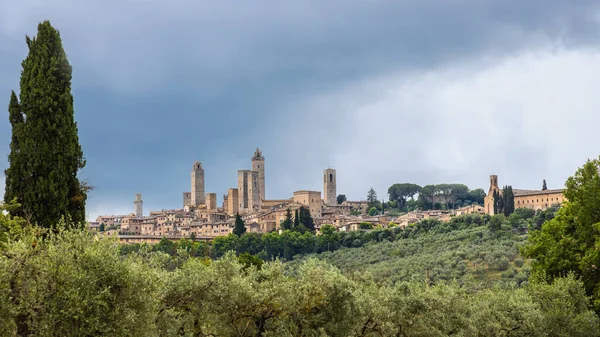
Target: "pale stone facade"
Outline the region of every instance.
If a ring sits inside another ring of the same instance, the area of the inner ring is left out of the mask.
[[[143,207],[142,194],[138,193],[137,195],[136,193],[136,198],[134,202],[136,219],[137,218],[142,218],[143,216]]]
[[[252,163],[252,171],[258,172],[258,182],[259,196],[260,200],[266,200],[265,181],[265,169],[264,167],[265,159],[261,151],[257,148],[251,161]]]
[[[324,171],[323,175],[324,181],[323,187],[324,199],[325,205],[332,206],[337,204],[336,177],[336,170],[329,168]]]
[[[546,190],[530,190],[514,189],[513,187],[514,203],[515,208],[527,208],[535,210],[543,210],[555,204],[562,204],[566,199],[564,196],[562,189]],[[501,195],[502,191],[498,185],[498,179],[497,175],[490,175],[490,188],[484,200],[484,207],[485,213],[492,215],[494,214],[494,199],[493,195],[495,191]]]
[[[238,173],[238,212],[256,212],[260,211],[260,198],[259,175],[259,171],[245,170],[239,170]]]
[[[238,189],[236,188],[229,188],[228,193],[227,200],[228,200],[226,212],[229,215],[235,215],[239,210],[239,200]]]
[[[183,192],[183,203],[182,207],[185,207],[191,205],[191,192]]]
[[[206,193],[206,210],[209,211],[216,211],[217,209],[217,197],[216,193]]]
[[[312,217],[314,218],[321,217],[323,202],[321,198],[321,191],[309,191],[303,190],[294,192],[293,201],[308,206]]]
[[[249,198],[248,183],[251,170],[238,170],[238,212],[242,213],[248,210],[249,206],[248,207],[249,202],[248,201]]]
[[[205,180],[204,174],[204,170],[200,162],[196,161],[193,166],[191,173],[191,205],[195,206],[204,205],[205,203],[204,178]]]

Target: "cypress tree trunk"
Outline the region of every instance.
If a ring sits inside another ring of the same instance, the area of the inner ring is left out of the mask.
[[[77,126],[74,119],[73,98],[71,94],[71,67],[64,52],[59,32],[46,21],[38,25],[38,33],[35,38],[25,38],[29,49],[28,57],[21,63],[23,67],[20,84],[20,110],[25,118],[21,128],[17,128],[18,152],[11,148],[11,156],[16,153],[15,157],[18,164],[9,168],[5,198],[16,197],[22,204],[22,212],[29,221],[40,226],[52,228],[63,218],[70,226],[83,224],[85,220],[85,203],[88,195],[77,177],[78,170],[84,167],[85,162],[79,141]],[[13,144],[15,141],[15,126],[13,122]]]

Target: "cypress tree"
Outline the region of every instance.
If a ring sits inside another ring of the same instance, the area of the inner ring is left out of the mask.
[[[294,227],[298,227],[300,224],[301,223],[298,209],[296,209],[294,215]]]
[[[9,118],[12,128],[12,137],[10,147],[10,153],[8,157],[9,167],[5,171],[6,182],[5,187],[4,201],[8,203],[16,199],[17,203],[22,203],[23,187],[22,181],[24,177],[23,171],[25,168],[23,164],[24,157],[21,148],[22,131],[24,123],[24,118],[16,94],[12,91],[8,109],[9,113]],[[11,210],[11,215],[16,216],[22,216],[22,208],[15,208]]]
[[[10,113],[13,126],[13,142],[10,155],[11,161],[7,176],[5,199],[15,197],[22,205],[22,212],[30,222],[45,227],[54,227],[63,217],[68,225],[82,225],[85,220],[85,205],[87,198],[87,188],[78,180],[77,172],[86,165],[79,142],[77,125],[74,119],[73,98],[71,91],[71,68],[63,48],[59,32],[47,21],[39,24],[37,36],[33,38],[25,37],[29,52],[22,64],[22,71],[20,83],[20,104],[11,96],[11,107],[16,111],[18,106],[24,121],[19,123],[17,114]],[[22,126],[15,129],[15,124]],[[17,123],[13,123],[13,115]]]
[[[236,213],[235,225],[233,230],[233,234],[239,236],[243,235],[246,231],[245,223],[244,222],[239,214],[240,213]]]
[[[281,228],[284,230],[288,230],[292,229],[293,225],[293,223],[291,211],[289,207],[286,211],[286,216],[285,220],[281,223]]]

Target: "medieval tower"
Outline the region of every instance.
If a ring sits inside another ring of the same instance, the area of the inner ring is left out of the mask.
[[[323,187],[325,205],[330,206],[336,205],[337,201],[336,190],[336,170],[329,168],[324,171],[324,185]]]
[[[261,151],[257,148],[252,159],[251,170],[258,172],[258,180],[259,196],[261,200],[265,200],[265,176],[264,163],[265,159]]]
[[[205,204],[204,178],[204,170],[200,162],[196,161],[193,166],[191,173],[191,200],[190,202],[192,206],[197,206]]]
[[[143,216],[143,206],[142,195],[143,194],[140,193],[136,194],[136,198],[134,202],[135,208],[135,216],[137,219],[141,219]]]

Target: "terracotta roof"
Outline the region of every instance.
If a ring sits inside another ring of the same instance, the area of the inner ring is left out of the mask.
[[[543,190],[529,190],[513,189],[513,192],[515,197],[522,196],[541,195],[554,194],[559,193],[563,193],[564,189]]]

